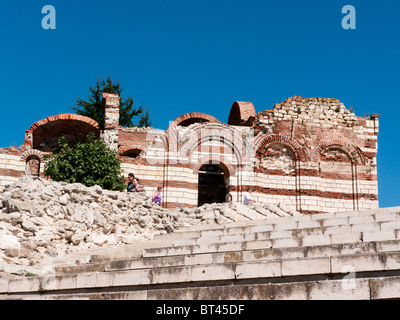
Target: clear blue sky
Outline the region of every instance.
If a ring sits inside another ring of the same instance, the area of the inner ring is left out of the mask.
[[[352,107],[358,116],[368,113],[380,113],[378,168],[380,203],[382,207],[400,205],[400,150],[397,146],[399,105],[400,5],[398,1],[282,0],[278,1],[260,0],[145,1],[127,0],[102,1],[17,0],[2,2],[0,23],[1,41],[0,59],[1,67],[0,87],[2,125],[0,131],[0,147],[23,144],[24,132],[34,122],[51,115],[70,112],[77,97],[85,97],[89,86],[95,84],[97,78],[109,74],[112,79],[119,79],[122,86],[138,105],[148,105],[155,127],[165,129],[172,120],[183,113],[197,111],[211,114],[226,123],[232,103],[236,100],[253,102],[257,111],[268,109],[290,96],[339,98],[347,107]],[[341,26],[343,5],[356,7],[357,30],[344,30]],[[56,10],[56,30],[44,30],[40,24],[45,15],[40,12],[44,5],[53,5]]]

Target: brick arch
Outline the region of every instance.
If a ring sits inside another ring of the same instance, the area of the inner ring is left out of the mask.
[[[79,121],[84,122],[96,128],[99,128],[99,124],[94,120],[88,117],[80,115],[74,114],[59,114],[57,115],[51,116],[41,120],[37,121],[32,125],[30,126],[29,130],[32,131],[38,128],[39,127],[44,125],[50,122],[61,120],[75,120]]]
[[[35,149],[41,149],[41,143],[49,139],[56,139],[61,136],[66,135],[70,135],[72,134],[85,136],[90,132],[94,132],[98,137],[100,134],[99,124],[94,120],[85,116],[74,114],[58,114],[35,122],[26,132],[25,137],[25,144]]]
[[[25,174],[28,175],[33,175],[38,176],[40,175],[40,171],[41,163],[44,159],[44,154],[40,151],[35,149],[31,149],[26,151],[21,155],[21,156],[20,160],[24,162],[25,162]]]
[[[235,176],[236,172],[233,166],[230,161],[223,156],[217,155],[206,155],[201,158],[197,163],[192,166],[193,172],[194,174],[198,174],[201,167],[205,164],[213,164],[219,167],[226,175],[230,177]],[[219,161],[216,164],[215,161]]]
[[[170,125],[166,131],[165,136],[165,142],[164,144],[167,151],[172,152],[177,152],[178,148],[178,134],[177,130],[176,125]]]
[[[128,153],[132,151],[136,151],[138,150],[143,151],[143,148],[141,146],[137,145],[132,145],[130,146],[120,147],[118,150],[118,154],[121,156]]]
[[[365,158],[361,150],[357,147],[349,143],[343,139],[330,139],[319,143],[317,146],[315,146],[312,152],[311,161],[316,162],[320,162],[321,156],[323,153],[329,149],[338,149],[345,153],[353,164],[358,164],[362,165],[365,164]]]
[[[214,117],[210,115],[204,113],[196,112],[187,113],[180,116],[170,123],[166,131],[166,146],[168,151],[177,152],[179,147],[178,137],[177,126],[183,123],[199,123],[208,122],[219,123],[219,121]]]
[[[246,154],[249,151],[246,145],[240,132],[234,129],[227,125],[219,123],[214,123],[210,124],[205,124],[196,126],[193,131],[188,133],[183,140],[179,144],[179,151],[181,155],[185,156],[190,157],[194,150],[205,141],[206,141],[210,138],[223,138],[224,144],[231,146],[234,154],[237,160],[238,164],[242,164],[242,160]],[[233,139],[227,139],[225,138],[232,138]]]
[[[290,138],[292,137],[285,136],[278,134],[271,134],[267,135],[263,134],[257,136],[255,142],[255,146],[256,154],[262,153],[261,151],[273,145],[279,144],[280,145],[284,145],[290,148],[292,151],[296,161],[303,161],[301,162],[307,161],[307,154],[305,149],[297,140]]]
[[[181,125],[189,125],[194,123],[213,122],[219,122],[216,118],[210,115],[203,113],[197,112],[193,112],[191,113],[187,113],[182,115],[177,118],[172,122],[170,124],[167,130],[171,127]]]
[[[228,119],[228,124],[231,125],[246,126],[252,126],[256,116],[256,112],[254,106],[251,102],[235,101],[232,106],[230,112]]]
[[[34,149],[30,149],[26,151],[21,155],[20,161],[26,162],[30,159],[33,158],[37,158],[41,161],[45,160],[44,159],[44,153],[38,150]]]

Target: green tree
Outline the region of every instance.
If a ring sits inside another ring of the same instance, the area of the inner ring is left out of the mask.
[[[132,127],[136,126],[141,127],[147,127],[151,126],[151,122],[148,111],[148,107],[144,108],[142,104],[140,107],[134,107],[134,101],[129,95],[125,100],[122,96],[122,89],[118,80],[115,84],[107,74],[107,78],[101,80],[97,79],[96,85],[89,88],[89,93],[86,100],[79,98],[76,101],[76,106],[72,107],[72,108],[77,114],[89,117],[97,121],[102,129],[104,128],[104,114],[102,106],[102,93],[104,92],[113,94],[117,94],[121,97],[120,104],[120,113],[119,124],[123,127]],[[134,125],[133,118],[135,117],[139,117],[138,123]]]
[[[55,181],[63,181],[69,183],[80,183],[89,187],[98,185],[105,189],[117,191],[123,191],[126,187],[122,174],[119,160],[115,151],[110,150],[104,142],[105,141],[96,138],[94,133],[89,133],[86,138],[85,142],[78,143],[73,147],[69,146],[67,140],[63,137],[59,138],[59,147],[52,150],[53,154],[45,166],[44,173]]]

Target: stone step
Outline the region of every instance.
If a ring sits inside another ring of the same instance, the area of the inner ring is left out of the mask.
[[[120,260],[106,261],[102,263],[90,264],[77,266],[76,265],[55,267],[55,271],[59,274],[72,274],[90,272],[97,272],[155,268],[177,266],[184,266],[214,264],[218,264],[236,262],[255,262],[257,261],[295,259],[329,257],[366,253],[377,253],[389,251],[400,251],[400,240],[391,240],[389,241],[367,242],[359,242],[349,243],[345,245],[339,244],[305,247],[260,248],[255,248],[247,250],[240,250],[234,251],[176,255],[169,256],[147,257],[135,258]]]
[[[96,292],[54,293],[50,292],[38,294],[33,293],[25,295],[17,294],[12,296],[0,294],[0,300],[34,300],[139,300],[158,300],[162,306],[164,300],[283,300],[352,300],[398,299],[400,295],[400,276],[384,277],[372,277],[346,278],[330,280],[317,280],[269,283],[238,284],[229,284],[214,286],[198,286],[134,290],[106,291]],[[196,314],[191,309],[190,315]]]
[[[210,241],[202,242],[203,238],[193,239],[186,239],[175,246],[167,247],[167,246],[145,249],[143,251],[143,257],[173,256],[174,255],[207,253],[246,250],[268,248],[303,247],[363,242],[378,241],[394,240],[398,239],[400,235],[398,231],[394,230],[380,230],[364,232],[361,231],[347,232],[345,228],[334,233],[313,233],[314,229],[309,233],[298,233],[298,231],[273,233],[273,232],[258,233],[255,235],[250,234],[246,235],[238,235],[234,237],[224,237],[224,242],[220,242],[216,236],[214,241]],[[184,245],[185,241],[188,244]]]
[[[396,251],[374,253],[363,253],[330,257],[284,259],[249,262],[236,262],[216,264],[162,267],[147,269],[140,269],[106,272],[94,272],[81,274],[13,279],[0,279],[0,294],[12,294],[40,292],[59,290],[99,290],[99,288],[116,288],[129,286],[133,287],[138,286],[176,284],[217,281],[229,281],[263,279],[275,279],[282,278],[282,282],[288,277],[306,277],[322,275],[328,277],[335,275],[348,275],[350,271],[356,273],[369,271],[378,272],[400,270],[400,252]]]
[[[243,227],[263,224],[284,224],[288,222],[298,221],[304,223],[311,220],[315,221],[322,220],[334,220],[329,223],[333,225],[336,218],[342,218],[351,217],[350,222],[356,223],[360,223],[365,217],[369,216],[373,217],[375,221],[389,221],[400,220],[400,207],[396,207],[382,208],[370,210],[351,211],[326,213],[322,214],[304,215],[265,219],[236,222],[232,222],[221,225],[215,224],[201,224],[189,227],[182,228],[166,236],[173,236],[176,234],[189,231],[198,231],[220,229],[228,229],[232,227]],[[166,235],[156,235],[162,237]],[[337,222],[342,222],[341,220],[337,220]]]
[[[200,225],[171,234],[158,236],[153,240],[117,248],[106,248],[91,251],[90,263],[66,267],[59,265],[57,271],[64,274],[50,273],[46,276],[28,278],[0,279],[0,294],[4,297],[26,297],[32,294],[60,291],[92,292],[105,291],[110,288],[115,292],[131,286],[129,292],[134,292],[139,285],[142,292],[153,290],[154,286],[169,286],[171,290],[184,290],[186,286],[208,283],[204,290],[213,286],[220,287],[221,283],[228,282],[239,286],[241,280],[256,286],[259,281],[290,282],[291,288],[296,288],[293,279],[303,279],[302,284],[310,278],[331,279],[328,283],[333,283],[335,277],[344,276],[350,272],[367,275],[371,273],[392,276],[400,272],[400,241],[399,237],[400,223],[400,207],[375,210],[287,217],[254,221],[235,222],[222,225]],[[80,255],[86,259],[86,253]],[[130,297],[134,293],[127,293]]]
[[[398,236],[398,232],[389,229],[394,225],[389,221],[335,227],[331,226],[278,231],[259,231],[263,230],[271,230],[271,224],[254,225],[254,220],[251,226],[245,226],[229,228],[214,228],[210,230],[197,231],[194,235],[187,232],[182,233],[183,238],[174,240],[170,238],[164,240],[161,236],[158,239],[131,246],[110,249],[106,252],[92,255],[89,264],[63,266],[56,268],[58,272],[75,273],[95,271],[102,271],[106,269],[104,262],[116,260],[114,265],[123,265],[126,269],[127,262],[136,258],[135,263],[142,266],[148,264],[148,261],[138,262],[142,259],[157,258],[164,259],[166,265],[173,265],[171,261],[182,261],[182,255],[188,256],[193,261],[200,261],[211,255],[216,255],[215,261],[221,262],[221,255],[231,255],[235,258],[242,249],[242,256],[252,254],[252,250],[262,250],[270,255],[272,250],[288,248],[289,255],[279,254],[283,257],[290,256],[292,252],[310,251],[310,247],[320,247],[321,255],[327,255],[327,250],[335,249],[335,245],[350,243],[358,245],[363,242],[396,240]],[[185,238],[197,235],[199,238]],[[388,230],[379,230],[382,226]],[[307,256],[300,252],[299,256]],[[203,255],[195,259],[195,255]],[[163,266],[162,262],[156,263]],[[253,254],[261,254],[257,251]],[[359,230],[368,230],[364,232]],[[251,233],[244,232],[255,231]]]
[[[154,239],[169,239],[194,238],[213,233],[223,235],[238,233],[242,233],[253,232],[257,230],[270,231],[276,231],[293,230],[317,227],[326,227],[324,228],[343,226],[352,226],[355,228],[364,226],[373,228],[375,226],[381,225],[386,229],[400,227],[400,213],[394,212],[394,208],[388,208],[387,212],[382,210],[380,214],[373,211],[361,211],[336,213],[318,214],[306,216],[296,216],[284,218],[280,218],[257,220],[242,222],[234,222],[221,225],[199,225],[178,230],[173,233],[165,235],[155,235]]]
[[[335,213],[264,220],[229,223],[224,225],[202,225],[165,235],[156,236],[154,240],[138,244],[125,246],[120,248],[114,248],[91,255],[90,263],[98,263],[114,260],[124,260],[143,256],[174,255],[201,253],[204,248],[208,248],[206,252],[213,252],[242,249],[244,250],[259,249],[270,247],[277,248],[281,247],[321,245],[343,243],[354,241],[380,241],[397,239],[399,235],[398,228],[400,229],[397,212],[399,207],[368,211]],[[242,247],[237,243],[242,241]],[[212,244],[211,248],[206,244]]]
[[[349,285],[348,280],[325,280],[282,283],[266,283],[208,286],[192,286],[188,287],[133,290],[108,291],[81,293],[83,292],[65,293],[54,293],[50,292],[38,294],[16,294],[11,296],[0,294],[0,300],[113,300],[156,300],[160,301],[171,300],[263,300],[309,300],[340,299],[358,300],[381,299],[398,298],[399,296],[394,289],[398,292],[400,287],[400,277],[394,277],[389,279],[383,278],[370,278],[354,279]],[[197,311],[191,310],[190,315],[201,312],[202,311],[196,309]]]
[[[136,257],[145,257],[167,255],[165,256],[198,253],[243,250],[271,247],[276,248],[280,247],[303,246],[321,245],[345,243],[350,242],[396,240],[400,235],[400,226],[399,222],[383,222],[374,222],[362,224],[331,226],[324,227],[302,228],[287,230],[264,231],[271,230],[271,224],[246,227],[238,227],[226,229],[218,229],[198,231],[194,231],[194,233],[184,233],[181,238],[174,239],[170,237],[164,240],[161,236],[155,240],[139,245],[116,248],[107,252],[98,253],[91,256],[92,263],[108,260],[118,260]]]

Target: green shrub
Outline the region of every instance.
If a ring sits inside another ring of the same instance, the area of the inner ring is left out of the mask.
[[[62,137],[58,140],[59,147],[51,151],[53,154],[45,166],[44,173],[55,181],[63,181],[69,183],[80,183],[89,187],[98,185],[104,189],[119,191],[123,191],[125,187],[124,179],[121,171],[120,162],[115,151],[110,150],[102,140],[96,139],[94,133],[89,133],[86,138],[85,142],[78,143],[74,146],[69,146],[66,138]]]

